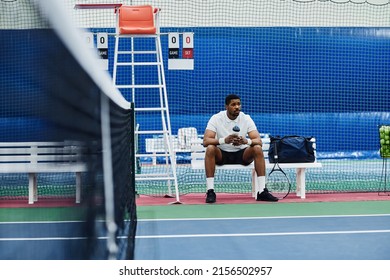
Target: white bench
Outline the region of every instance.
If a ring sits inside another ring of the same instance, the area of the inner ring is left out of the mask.
[[[76,174],[76,203],[80,203],[81,199],[81,173],[87,171],[87,165],[80,161],[82,148],[81,146],[72,142],[4,142],[0,144],[0,173],[27,173],[29,179],[28,194],[28,203],[31,204],[38,200],[37,173],[63,173],[67,172]]]
[[[149,138],[145,139],[146,148],[146,152],[151,154],[150,156],[152,159],[152,164],[155,165],[157,164],[157,157],[162,156],[160,157],[164,157],[168,155],[166,146],[164,138],[160,137],[156,138]],[[188,147],[179,145],[179,142],[177,136],[172,135],[170,140],[172,147],[172,152],[175,158],[177,153],[190,153],[191,149]]]
[[[186,127],[184,128],[178,128],[178,135],[171,135],[170,142],[172,149],[173,156],[176,158],[177,153],[191,153],[191,145],[192,141],[197,141],[202,140],[198,136],[197,129],[193,127]],[[145,138],[146,153],[151,153],[152,162],[153,166],[157,164],[157,156],[166,156],[168,148],[166,146],[166,142],[162,135],[152,138]]]
[[[307,163],[280,163],[279,166],[283,169],[295,169],[296,179],[296,195],[302,199],[306,199],[306,168],[319,168],[323,166],[315,158],[315,162]],[[202,140],[192,141],[191,152],[191,169],[205,169],[204,165],[205,149],[202,144]],[[254,168],[254,163],[247,166],[236,164],[229,164],[220,166],[216,165],[216,169],[232,170],[241,169],[251,169],[252,173],[252,197],[257,197],[255,192],[257,184],[257,176],[256,172]],[[268,151],[270,144],[270,138],[266,137],[267,138],[262,138],[263,146],[262,145],[266,164],[266,168],[272,168],[274,165],[274,163],[270,163],[268,157]],[[315,140],[314,138],[310,141],[314,142],[314,148],[315,146]]]

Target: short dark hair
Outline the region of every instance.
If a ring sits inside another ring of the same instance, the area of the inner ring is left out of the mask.
[[[231,100],[234,99],[240,99],[240,97],[238,95],[234,94],[230,94],[226,96],[225,101],[225,105],[229,105]]]

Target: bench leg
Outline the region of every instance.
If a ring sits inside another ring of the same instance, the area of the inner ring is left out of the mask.
[[[256,169],[252,169],[252,197],[257,198],[257,193],[259,190],[258,182],[257,178],[257,174],[255,170]]]
[[[35,173],[29,173],[29,195],[28,202],[29,204],[33,204],[38,199],[37,182],[37,177]]]
[[[80,203],[81,201],[81,172],[76,172],[76,203]]]
[[[152,165],[154,165],[154,167],[157,163],[157,157],[156,153],[153,153],[152,158]]]
[[[305,186],[305,173],[306,169],[304,168],[297,168],[296,171],[296,195],[301,197],[301,199],[305,199],[306,198],[305,191],[306,193]]]

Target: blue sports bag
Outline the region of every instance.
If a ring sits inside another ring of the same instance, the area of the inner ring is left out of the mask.
[[[270,163],[275,163],[275,144],[278,156],[278,163],[296,163],[315,162],[315,156],[313,142],[310,140],[314,137],[292,136],[286,136],[282,137],[278,136],[270,136],[270,145],[268,153]]]

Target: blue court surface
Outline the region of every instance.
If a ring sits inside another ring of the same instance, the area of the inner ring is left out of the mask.
[[[205,260],[209,259],[230,260],[238,259],[243,260],[267,259],[272,260],[337,260],[341,259],[354,260],[371,260],[390,259],[390,215],[359,215],[355,216],[327,216],[283,217],[237,218],[142,220],[138,221],[138,233],[136,243],[136,259],[143,259],[172,260],[176,259],[189,260]]]

